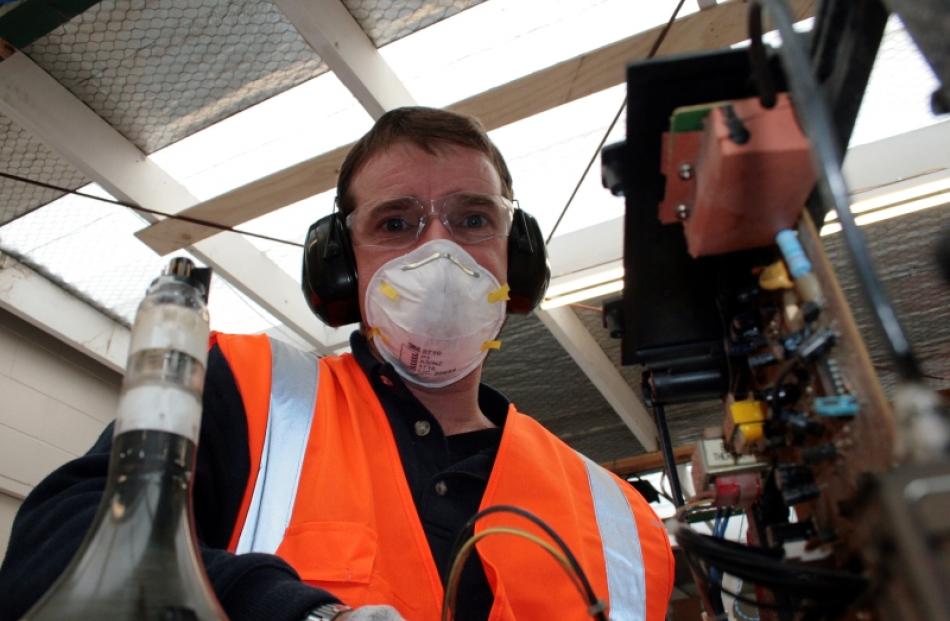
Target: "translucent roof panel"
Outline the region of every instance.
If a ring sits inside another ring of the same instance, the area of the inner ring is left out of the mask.
[[[851,146],[871,142],[934,124],[945,118],[934,115],[930,105],[931,94],[938,88],[939,84],[931,69],[910,37],[901,21],[895,14],[889,20],[872,71],[850,143]]]
[[[478,4],[485,0],[342,0],[345,6],[376,47],[380,47],[456,14],[471,6]]]
[[[633,2],[626,0],[494,0],[479,5],[380,49],[381,53],[419,103],[427,105],[444,106],[520,77],[667,22],[677,4],[677,0],[652,0],[648,2]],[[685,3],[680,12],[681,17],[697,11],[696,2]]]
[[[620,85],[531,117],[491,132],[491,136],[505,156],[513,177],[515,195],[523,209],[537,219],[545,237],[549,235],[592,157],[596,158],[556,231],[557,236],[621,216],[624,212],[624,202],[602,187],[598,145],[624,100],[626,86]],[[625,120],[624,111],[606,143],[622,140],[625,134]]]
[[[205,200],[297,163],[353,141],[369,129],[373,120],[334,74],[327,73],[278,95],[148,156],[201,200]]]
[[[931,93],[938,88],[938,83],[931,69],[910,37],[898,16],[891,15],[886,25],[885,30],[868,82],[849,145],[854,146],[871,142],[931,125],[940,121],[944,117],[934,115],[930,106]],[[763,39],[767,44],[776,47],[781,46],[781,38],[776,30],[764,34]],[[815,20],[811,18],[797,23],[796,31],[807,32],[813,28]],[[749,44],[747,40],[731,47],[744,47]]]
[[[241,229],[303,244],[309,226],[318,219],[332,212],[334,205],[335,190],[330,190],[242,224]],[[248,237],[247,239],[266,256],[299,283],[301,275],[302,248],[276,242]]]
[[[67,283],[72,289],[127,323],[131,323],[134,313],[150,282],[159,275],[167,261],[157,255],[133,236],[133,232],[143,227],[143,220],[125,208],[70,195],[57,200],[0,228],[0,249],[25,258],[57,281]],[[279,324],[272,316],[235,290],[221,278],[214,277],[209,298],[213,329],[231,332],[259,332]],[[95,185],[82,188],[84,192],[109,197],[102,189]],[[175,256],[191,256],[181,250]],[[192,257],[199,266],[203,264]]]

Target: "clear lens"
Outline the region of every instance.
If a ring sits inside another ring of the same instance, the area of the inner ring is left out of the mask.
[[[398,248],[410,246],[418,239],[433,216],[440,219],[455,240],[462,244],[473,244],[508,235],[513,217],[513,203],[503,196],[466,193],[456,193],[425,202],[413,197],[389,199],[361,206],[348,215],[346,223],[351,232],[354,243],[359,246],[371,245]]]

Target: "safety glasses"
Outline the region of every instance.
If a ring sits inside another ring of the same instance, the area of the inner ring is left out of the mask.
[[[509,236],[514,212],[514,201],[499,195],[459,192],[429,200],[424,200],[414,197],[402,197],[380,200],[359,206],[347,216],[345,221],[355,246],[379,246],[389,248],[403,248],[413,245],[420,237],[434,215],[439,219],[456,242],[463,245],[480,243],[495,238]]]

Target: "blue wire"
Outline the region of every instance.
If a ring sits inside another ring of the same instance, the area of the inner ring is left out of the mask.
[[[723,516],[721,521],[719,525],[719,529],[713,534],[718,538],[722,539],[725,535],[731,515],[731,512],[727,511]]]

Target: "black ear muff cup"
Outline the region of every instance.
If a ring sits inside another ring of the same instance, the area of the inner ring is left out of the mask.
[[[332,327],[337,327],[361,321],[358,303],[358,287],[356,267],[348,234],[339,213],[336,212],[317,221],[309,228],[304,246],[301,285],[306,300],[310,308],[323,322]]]
[[[510,313],[526,314],[535,309],[542,300],[550,279],[550,268],[548,263],[544,239],[536,219],[519,208],[515,210],[508,246],[508,282],[510,290],[507,308]]]
[[[332,327],[338,327],[360,321],[356,265],[348,233],[339,213],[336,212],[317,221],[309,228],[304,245],[302,275],[302,289],[309,307],[323,322]],[[508,245],[508,272],[509,298],[507,309],[509,313],[529,314],[542,300],[550,278],[550,273],[543,236],[535,219],[520,209],[515,209]]]

